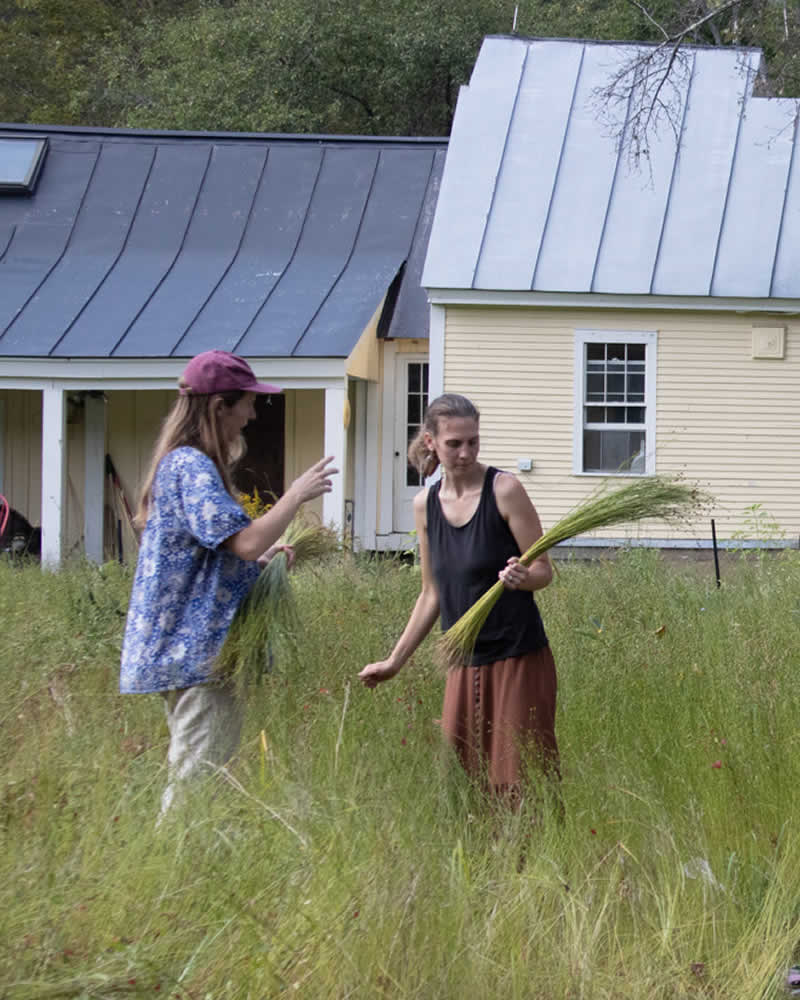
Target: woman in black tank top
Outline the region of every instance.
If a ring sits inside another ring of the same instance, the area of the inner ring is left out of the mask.
[[[367,665],[358,676],[370,688],[396,675],[440,616],[442,629],[448,628],[499,578],[506,588],[483,627],[469,661],[448,670],[442,718],[443,731],[469,773],[486,774],[493,790],[519,800],[525,751],[534,751],[546,771],[558,776],[558,754],[555,736],[556,679],[555,666],[533,593],[549,584],[553,570],[546,554],[526,568],[518,558],[542,533],[539,517],[517,477],[479,463],[479,412],[465,396],[445,394],[429,404],[422,429],[409,448],[409,459],[428,477],[441,465],[444,477],[417,495],[413,504],[420,551],[422,588],[407,625],[387,660]]]

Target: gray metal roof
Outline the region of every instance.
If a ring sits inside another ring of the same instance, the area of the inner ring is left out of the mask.
[[[686,48],[686,73],[679,81],[680,145],[669,127],[662,127],[649,144],[649,159],[635,168],[621,152],[598,113],[597,94],[626,59],[646,48],[625,44],[492,37],[485,40],[471,78],[459,98],[437,210],[422,280],[427,288],[771,298],[800,298],[800,151],[796,154],[795,100],[752,97],[752,86],[761,58],[757,49]]]
[[[0,196],[0,356],[107,357],[187,357],[218,346],[252,357],[291,356],[347,357],[406,261],[387,336],[428,336],[428,302],[419,280],[446,150],[446,140],[168,133],[1,126],[4,134],[47,134],[50,148],[34,196]]]

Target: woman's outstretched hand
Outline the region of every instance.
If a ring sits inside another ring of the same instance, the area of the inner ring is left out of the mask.
[[[338,469],[330,467],[330,463],[334,460],[332,456],[318,461],[293,481],[288,492],[293,493],[299,504],[316,498],[332,490],[332,476],[338,473]]]
[[[387,660],[374,663],[368,664],[358,675],[364,685],[369,688],[374,688],[380,683],[390,679],[396,675],[401,668]]]

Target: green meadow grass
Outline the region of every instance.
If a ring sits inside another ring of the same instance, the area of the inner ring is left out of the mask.
[[[297,572],[294,582],[303,613],[296,660],[281,663],[250,695],[242,751],[229,767],[197,789],[184,810],[155,830],[168,736],[159,697],[117,695],[118,660],[130,575],[118,566],[76,567],[54,575],[0,564],[0,998],[178,997],[187,1000],[297,996],[304,998],[706,998],[750,1000],[781,996],[784,971],[800,954],[800,736],[800,561],[795,553],[731,562],[718,591],[708,565],[675,567],[651,552],[632,551],[610,563],[563,563],[540,602],[560,673],[558,732],[562,758],[564,822],[546,795],[533,794],[516,815],[500,810],[467,781],[442,747],[438,725],[444,679],[433,661],[435,635],[396,680],[369,692],[355,678],[362,665],[387,654],[417,596],[418,571],[398,562],[343,559]]]

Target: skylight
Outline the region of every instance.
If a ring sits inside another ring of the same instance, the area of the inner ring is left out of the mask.
[[[46,153],[48,139],[44,137],[11,135],[0,133],[0,193],[32,193],[35,188]]]

